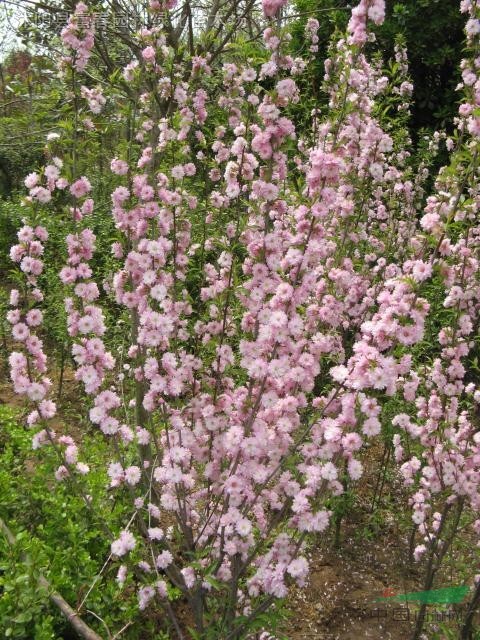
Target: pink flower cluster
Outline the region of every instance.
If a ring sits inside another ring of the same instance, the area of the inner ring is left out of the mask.
[[[94,44],[95,21],[94,16],[90,14],[87,5],[80,1],[76,6],[74,12],[70,17],[68,24],[61,30],[61,36],[63,44],[73,51],[69,57],[64,58],[64,62],[71,65],[79,72],[83,71],[86,67],[89,59],[91,55]]]
[[[43,294],[38,286],[38,277],[42,273],[44,265],[41,257],[44,252],[44,244],[48,238],[48,231],[42,226],[31,227],[25,224],[18,233],[19,244],[12,247],[11,256],[13,261],[20,262],[20,267],[24,275],[25,289],[22,297],[18,290],[12,289],[10,296],[10,309],[7,314],[7,319],[12,326],[12,336],[20,350],[11,352],[9,358],[10,374],[15,392],[25,397],[33,408],[27,417],[27,425],[32,428],[38,425],[45,427],[34,433],[32,444],[34,449],[50,444],[55,444],[59,452],[64,446],[63,463],[59,466],[55,474],[56,479],[60,481],[69,476],[74,468],[81,476],[89,472],[88,465],[78,460],[78,448],[70,436],[58,436],[48,425],[48,421],[57,414],[56,404],[48,397],[53,383],[47,376],[47,357],[43,348],[43,341],[37,336],[43,321],[43,315],[37,304],[43,302]]]
[[[106,330],[103,313],[100,307],[93,303],[99,298],[99,290],[97,285],[92,279],[92,271],[88,263],[92,257],[95,249],[95,236],[91,230],[87,228],[77,234],[69,234],[66,239],[68,254],[67,265],[60,271],[60,279],[66,285],[72,286],[75,298],[65,298],[65,306],[67,313],[68,331],[70,336],[81,338],[72,345],[72,354],[78,366],[75,375],[76,379],[83,382],[86,393],[93,394],[99,389],[103,382],[106,371],[113,369],[115,361],[111,354],[107,351],[101,338]],[[83,178],[72,185],[80,182],[84,183],[87,179]],[[81,192],[86,192],[82,187]],[[76,306],[75,300],[79,302]]]
[[[361,0],[359,4],[352,9],[352,14],[348,25],[349,37],[349,42],[356,45],[365,43],[367,39],[367,20],[371,20],[377,25],[382,24],[385,18],[385,0]]]
[[[288,0],[262,0],[262,5],[265,16],[270,18],[275,16],[281,8],[288,4]]]
[[[104,107],[106,103],[106,99],[102,91],[101,87],[98,87],[90,89],[85,86],[81,86],[81,93],[82,97],[86,99],[88,105],[91,112],[96,115],[100,114]]]
[[[25,179],[24,184],[29,190],[29,200],[36,204],[47,204],[52,200],[54,189],[62,191],[68,186],[68,182],[65,178],[60,176],[60,171],[63,165],[63,161],[59,157],[54,157],[52,163],[45,166],[43,170],[43,176],[36,173],[29,174]],[[45,180],[45,186],[41,186],[42,176]]]
[[[41,258],[44,251],[44,242],[49,238],[45,227],[39,226],[33,228],[25,224],[18,233],[19,244],[13,246],[10,253],[11,259],[20,264],[28,288],[29,298],[22,301],[19,290],[13,289],[10,295],[11,310],[7,314],[7,320],[11,324],[13,340],[21,346],[22,351],[12,351],[9,360],[11,377],[15,392],[26,397],[39,408],[29,416],[29,425],[34,425],[40,417],[49,418],[56,414],[55,405],[48,400],[47,396],[52,382],[46,377],[47,369],[47,361],[42,342],[36,333],[43,320],[42,311],[35,305],[43,300],[43,295],[38,286],[38,277],[42,273],[44,265]],[[31,374],[29,364],[36,375]]]
[[[318,53],[318,41],[319,43],[318,31],[320,26],[318,21],[314,18],[308,18],[305,28],[305,35],[307,39],[311,43],[308,50],[312,53]]]

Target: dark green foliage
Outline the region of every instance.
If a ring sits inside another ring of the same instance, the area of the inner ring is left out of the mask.
[[[405,37],[410,61],[410,70],[414,86],[414,100],[412,114],[412,131],[417,132],[421,129],[451,128],[452,120],[455,115],[458,98],[455,88],[460,79],[459,64],[462,55],[464,35],[463,31],[465,20],[459,11],[459,2],[455,0],[405,0],[398,2],[387,0],[387,20],[379,31],[380,46],[388,53],[397,33],[403,33]]]
[[[458,0],[387,0],[387,17],[382,27],[376,29],[379,47],[384,53],[384,60],[392,57],[396,39],[399,34],[404,36],[408,51],[411,74],[414,86],[414,99],[412,111],[411,132],[416,141],[422,129],[451,128],[453,118],[456,114],[457,95],[454,89],[460,80],[459,63],[462,56],[464,18],[460,13]],[[299,0],[295,3],[298,22],[292,28],[294,50],[299,53],[305,50],[304,26],[308,17],[316,18],[320,22],[319,37],[319,51],[316,58],[314,77],[302,88],[302,103],[305,97],[312,102],[324,101],[318,92],[323,74],[323,63],[328,51],[328,44],[335,28],[343,29],[348,21],[350,8],[355,3],[327,0]]]
[[[74,639],[75,635],[60,613],[49,601],[48,594],[37,585],[40,572],[50,583],[74,608],[80,604],[102,567],[109,553],[109,541],[101,529],[100,518],[115,529],[118,505],[109,499],[105,489],[106,480],[104,472],[91,471],[84,489],[94,495],[103,503],[101,509],[88,509],[80,496],[72,494],[67,485],[55,481],[53,475],[58,462],[54,452],[48,448],[42,452],[41,460],[31,448],[31,432],[22,426],[19,412],[0,404],[0,517],[5,521],[16,537],[16,545],[10,546],[0,531],[0,637],[28,640]],[[109,580],[100,579],[99,586],[92,589],[81,612],[88,624],[103,636],[104,631],[86,609],[98,612],[113,631],[118,631],[126,619],[135,620],[138,615],[136,599],[129,589],[122,593],[113,579],[117,568],[110,566],[104,570]],[[100,439],[90,435],[84,439],[85,447],[100,461],[105,453],[105,445]],[[140,625],[135,635],[125,633],[125,638],[139,639],[145,628]]]

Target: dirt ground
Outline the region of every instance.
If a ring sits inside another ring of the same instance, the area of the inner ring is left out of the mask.
[[[392,596],[421,591],[423,567],[416,564],[410,565],[408,558],[408,539],[402,536],[393,524],[385,527],[370,539],[364,537],[361,522],[354,524],[347,522],[345,527],[346,533],[339,549],[333,548],[331,537],[310,553],[311,571],[308,586],[304,589],[293,588],[287,605],[293,613],[283,631],[289,640],[410,640],[416,622],[419,604],[390,599]],[[464,603],[455,605],[428,605],[422,640],[443,640],[459,638],[459,626],[464,617],[468,600],[468,595]],[[450,565],[446,565],[436,580],[436,588],[455,586],[463,582],[461,575],[456,576],[456,558],[452,557]],[[478,549],[472,544],[469,549],[470,563],[478,564]],[[477,613],[476,626],[480,621],[480,617]]]
[[[377,543],[347,540],[339,551],[320,551],[312,554],[312,569],[308,587],[304,590],[293,590],[289,606],[295,613],[289,623],[289,629],[285,630],[290,640],[355,640],[368,637],[373,640],[407,640],[412,627],[415,610],[408,611],[403,603],[375,602],[378,597],[418,590],[418,585],[413,576],[407,577],[400,547],[392,541],[382,548]],[[406,620],[407,614],[412,621]]]

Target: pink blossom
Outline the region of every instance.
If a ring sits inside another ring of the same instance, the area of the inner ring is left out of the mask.
[[[138,484],[141,478],[141,471],[139,467],[135,466],[130,466],[125,469],[124,477],[125,475],[125,480],[127,484],[134,485]]]
[[[264,13],[266,17],[274,17],[278,10],[287,4],[289,0],[262,0],[262,5]]]
[[[112,172],[118,175],[126,175],[128,172],[128,164],[123,160],[116,158],[112,159],[110,166],[112,171]]]
[[[147,62],[153,62],[155,59],[155,50],[152,46],[148,46],[142,50],[142,55],[143,59]]]
[[[111,545],[111,549],[112,555],[120,557],[126,555],[127,553],[135,548],[136,544],[135,538],[131,532],[125,530],[120,533],[119,538],[113,541]]]
[[[72,184],[70,187],[70,191],[73,196],[77,198],[80,198],[86,195],[92,188],[90,183],[88,179],[83,176]]]
[[[25,186],[29,189],[31,189],[36,186],[37,186],[40,179],[38,174],[36,173],[31,173],[29,174],[28,174],[24,181]]]
[[[156,566],[160,569],[165,569],[173,562],[173,558],[172,554],[168,551],[165,550],[157,556],[156,561]]]

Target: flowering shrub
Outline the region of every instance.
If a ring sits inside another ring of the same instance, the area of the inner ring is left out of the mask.
[[[87,492],[91,462],[83,457],[81,439],[55,433],[51,424],[56,412],[41,333],[43,256],[49,227],[59,215],[65,225],[66,261],[59,274],[64,291],[71,352],[89,420],[110,444],[105,469],[109,489],[124,500],[124,526],[111,534],[109,562],[117,566],[119,586],[134,585],[142,612],[162,607],[179,639],[183,637],[182,622],[169,601],[178,592],[190,608],[194,637],[244,638],[265,628],[264,612],[279,598],[285,597],[292,582],[304,587],[310,568],[304,552],[310,536],[326,531],[332,515],[329,500],[343,492],[343,468],[353,483],[362,477],[361,449],[381,432],[385,408],[403,398],[405,409],[393,418],[395,455],[406,485],[412,488],[413,519],[423,540],[414,551],[437,559],[448,548],[446,520],[465,509],[472,515],[479,507],[480,452],[477,422],[480,392],[470,374],[476,358],[479,299],[477,160],[479,127],[478,10],[476,2],[462,1],[462,10],[470,14],[466,29],[471,56],[463,65],[464,95],[454,136],[446,141],[452,162],[439,173],[433,194],[424,202],[428,166],[411,162],[407,134],[385,128],[381,114],[382,101],[394,95],[402,127],[411,89],[403,50],[397,50],[400,84],[392,86],[378,63],[369,62],[364,46],[374,40],[368,24],[380,24],[386,14],[383,0],[363,0],[353,9],[346,36],[335,43],[324,68],[329,114],[313,113],[311,132],[298,132],[292,115],[300,98],[297,81],[309,62],[288,55],[289,34],[278,19],[285,1],[264,0],[264,59],[259,65],[225,55],[221,63],[207,52],[180,66],[162,26],[147,26],[139,31],[122,76],[137,111],[132,139],[112,154],[111,213],[117,235],[110,246],[117,269],[105,283],[97,282],[93,264],[98,239],[93,229],[96,210],[95,175],[88,175],[80,138],[74,137],[72,151],[62,154],[61,141],[51,141],[48,164],[26,178],[28,214],[10,255],[23,274],[22,287],[11,291],[9,318],[15,347],[9,358],[13,389],[29,401],[34,448],[51,447],[59,458],[55,478],[69,484],[101,520],[104,497]],[[61,36],[69,55],[61,60],[65,81],[73,86],[75,123],[81,98],[94,116],[107,118],[117,92],[85,87],[81,78],[94,48],[94,31],[87,7],[80,2]],[[104,307],[113,304],[128,324],[128,349],[116,352],[109,344]],[[308,56],[316,51],[316,21],[307,22]],[[427,570],[426,589],[432,588],[436,564]],[[151,17],[164,8],[150,3]],[[430,344],[427,361],[421,347]]]

